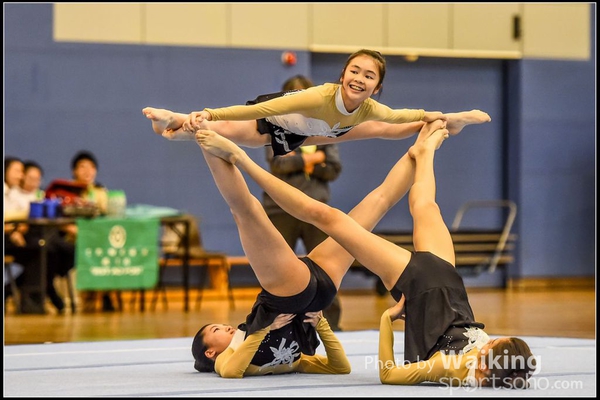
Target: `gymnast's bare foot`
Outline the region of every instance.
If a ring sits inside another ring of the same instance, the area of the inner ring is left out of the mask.
[[[150,107],[146,107],[142,111],[145,116],[152,121],[153,130],[157,133],[170,140],[194,140],[195,138],[193,132],[185,131],[181,128],[182,124],[182,117],[184,121],[187,115],[183,114],[178,114],[166,109],[159,109]]]
[[[195,135],[196,142],[205,150],[214,155],[234,165],[238,160],[242,158],[245,152],[235,144],[235,143],[213,131],[207,130],[198,130]]]
[[[466,125],[487,123],[491,121],[491,117],[486,113],[482,111],[478,110],[470,110],[472,111],[467,111],[455,113],[446,113],[447,119],[447,123],[446,125],[450,135],[456,135],[461,132]]]
[[[421,141],[417,141],[414,145],[410,147],[408,152],[410,157],[414,159],[423,154],[427,152],[433,152],[438,149],[439,149],[445,139],[449,138],[448,130],[442,128],[434,131],[427,137]]]

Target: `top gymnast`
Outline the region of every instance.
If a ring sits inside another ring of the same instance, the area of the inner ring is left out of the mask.
[[[491,120],[488,114],[479,110],[455,113],[428,112],[421,109],[393,109],[370,98],[381,91],[386,71],[386,60],[379,52],[366,49],[362,49],[350,55],[343,69],[338,83],[327,83],[306,89],[262,95],[242,106],[234,106],[193,112],[188,115],[167,110],[147,107],[142,110],[144,115],[151,120],[155,132],[170,140],[195,140],[194,133],[198,130],[212,130],[242,146],[253,147],[272,146],[275,155],[286,154],[303,145],[313,145],[372,138],[403,139],[419,132],[425,122],[431,122],[437,119],[446,120],[450,135],[458,134],[465,125],[486,123]]]

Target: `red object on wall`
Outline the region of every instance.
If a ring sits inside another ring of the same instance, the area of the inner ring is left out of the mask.
[[[292,66],[296,64],[297,62],[297,57],[295,52],[289,51],[284,51],[282,54],[281,59],[283,64],[285,65]]]

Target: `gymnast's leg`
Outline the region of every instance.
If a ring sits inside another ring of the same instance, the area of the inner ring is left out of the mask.
[[[270,143],[270,136],[261,134],[257,129],[257,125],[256,120],[244,121],[209,121],[205,120],[199,123],[202,128],[215,131],[239,145],[247,147],[262,147]],[[195,132],[183,130],[182,126],[188,117],[188,114],[178,113],[165,109],[161,109],[150,107],[146,107],[142,111],[146,118],[151,120],[153,130],[158,134],[170,140],[192,141],[195,140]]]
[[[212,174],[217,187],[230,208],[237,226],[243,249],[262,287],[270,293],[276,296],[293,296],[303,291],[308,285],[310,277],[310,271],[289,246],[277,229],[272,225],[261,204],[250,192],[239,169],[202,149],[203,154]]]
[[[400,199],[404,197],[412,185],[415,172],[415,161],[406,153],[391,169],[382,183],[372,191],[358,204],[348,214],[366,230],[371,231],[381,219]],[[354,260],[353,256],[330,237],[318,246],[308,256],[319,264],[324,270],[328,271],[329,275],[338,286]],[[433,132],[443,126],[443,120],[425,124],[415,142],[418,143],[424,140]],[[380,269],[378,273],[383,282],[387,282],[389,286],[393,285],[399,277],[399,272],[393,269]]]
[[[398,140],[408,138],[421,131],[426,123],[422,122],[416,122],[399,124],[395,124],[378,121],[366,121],[356,126],[342,136],[333,138],[318,136],[311,136],[303,143],[309,145],[313,145],[359,140],[372,138],[376,138],[392,140]],[[466,126],[476,124],[481,124],[492,121],[490,117],[486,112],[478,110],[471,110],[462,112],[450,113],[445,113],[447,118],[446,125],[450,135],[456,135],[462,131]]]
[[[455,266],[455,255],[453,243],[447,226],[443,220],[439,207],[435,200],[436,190],[434,171],[434,156],[436,150],[447,136],[447,130],[436,130],[425,140],[412,146],[409,150],[409,154],[415,161],[416,165],[415,178],[409,194],[409,206],[413,221],[413,243],[416,251],[428,251],[447,261]]]
[[[410,260],[411,252],[402,248],[376,235],[365,229],[351,217],[340,211],[326,204],[313,199],[297,189],[278,179],[255,163],[244,151],[229,140],[211,131],[198,131],[196,136],[202,148],[242,169],[247,173],[287,212],[297,218],[314,225],[330,236],[363,265],[382,278],[388,289],[392,287]]]

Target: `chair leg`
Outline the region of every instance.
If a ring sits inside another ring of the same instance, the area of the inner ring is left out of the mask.
[[[21,303],[20,298],[21,298],[19,289],[18,289],[14,275],[13,276],[11,265],[5,263],[5,270],[7,274],[8,279],[11,290],[11,294],[13,301],[16,314],[21,314]]]
[[[120,312],[124,311],[123,310],[123,304],[122,293],[120,290],[116,290],[114,291],[117,303],[117,310]]]
[[[231,310],[235,310],[235,306],[233,290],[232,289],[231,283],[232,282],[228,281],[228,291],[230,308]],[[228,275],[229,277],[229,274]]]
[[[231,266],[226,258],[224,258],[222,262],[223,262],[223,267],[227,272],[227,286],[228,296],[229,300],[230,310],[235,310],[235,305],[233,291],[232,289],[230,276]]]
[[[164,284],[164,276],[166,265],[166,259],[164,263],[159,265],[159,275],[157,284],[153,292],[153,294],[150,307],[151,311],[155,311],[158,298],[162,291],[163,299],[163,305],[165,310],[169,309],[168,308],[168,304],[166,288]]]
[[[145,291],[146,290],[142,289],[138,291],[140,298],[140,310],[141,312],[145,311]]]
[[[134,290],[131,292],[130,305],[130,309],[133,311],[135,308],[136,303],[138,294],[138,291]]]
[[[198,290],[196,302],[196,310],[200,310],[203,293],[203,292],[205,285],[207,273],[209,266],[209,260],[206,260],[204,264],[200,266],[201,270],[200,271],[200,276],[198,286]]]

